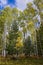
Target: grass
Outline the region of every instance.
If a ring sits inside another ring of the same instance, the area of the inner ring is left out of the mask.
[[[10,59],[2,58],[4,59],[0,58],[0,65],[43,65],[43,58],[23,58],[14,60]]]

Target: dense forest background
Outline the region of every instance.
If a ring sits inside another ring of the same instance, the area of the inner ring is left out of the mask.
[[[23,55],[24,54],[26,56],[43,56],[43,0],[35,0],[31,3],[28,3],[26,9],[23,11],[20,10],[16,8],[7,7],[0,11],[0,55],[4,56],[5,57],[7,55],[16,55],[17,56],[21,54]]]

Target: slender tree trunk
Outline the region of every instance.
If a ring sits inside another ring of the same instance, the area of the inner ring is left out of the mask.
[[[3,56],[5,57],[6,55],[6,37],[7,31],[7,27],[6,22],[4,26],[3,38],[3,44],[2,55]]]
[[[36,31],[35,29],[35,42],[36,54],[38,57],[38,51],[37,42]]]

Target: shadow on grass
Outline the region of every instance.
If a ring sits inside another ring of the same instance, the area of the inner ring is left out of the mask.
[[[35,58],[37,57],[30,57],[18,58],[10,58],[6,57],[8,58],[0,57],[0,65],[43,65],[43,58],[41,57]]]

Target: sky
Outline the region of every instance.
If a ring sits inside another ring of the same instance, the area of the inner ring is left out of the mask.
[[[0,10],[6,7],[6,6],[13,7],[11,8],[15,7],[19,8],[17,9],[24,10],[26,8],[26,4],[29,2],[32,2],[34,0],[0,0]]]

